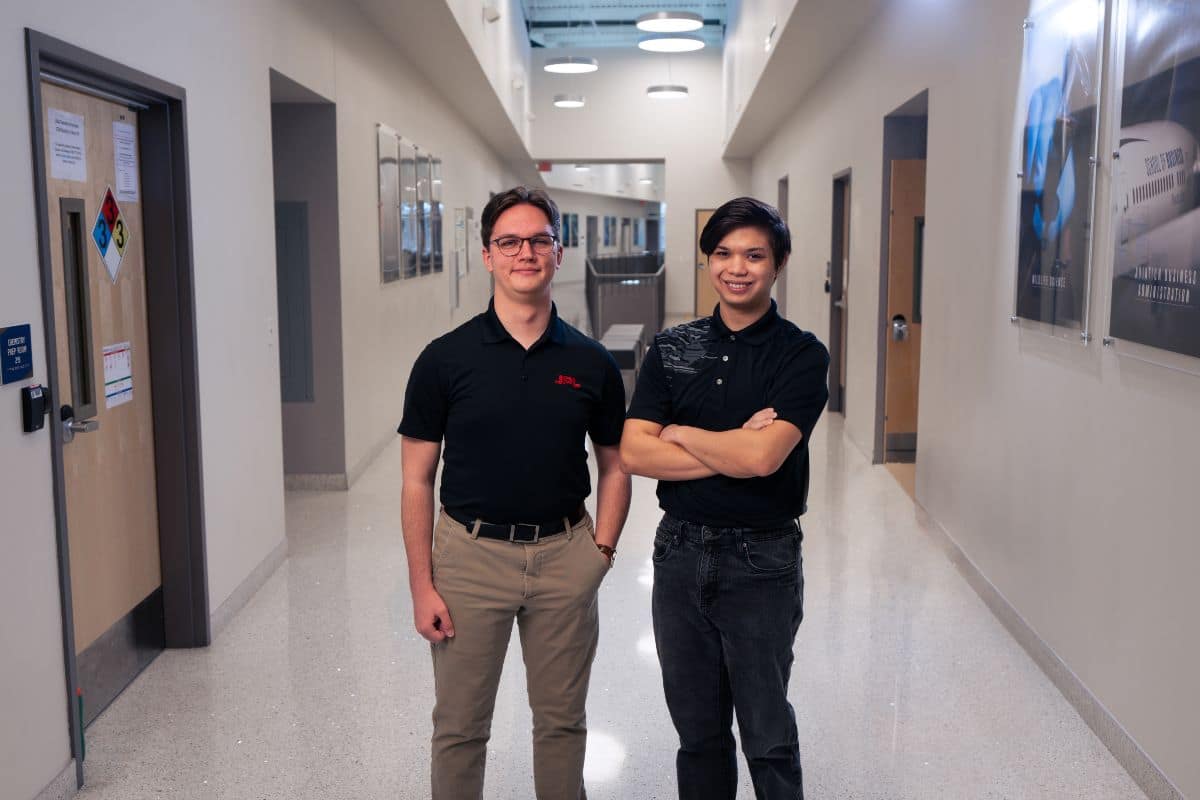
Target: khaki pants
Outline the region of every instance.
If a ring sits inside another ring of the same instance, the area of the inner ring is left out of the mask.
[[[482,797],[486,755],[496,695],[514,618],[519,629],[533,723],[534,782],[537,800],[585,800],[582,775],[586,742],[585,704],[591,667],[598,640],[597,591],[608,569],[608,560],[594,545],[594,526],[589,515],[568,531],[536,543],[525,544],[474,537],[472,531],[442,513],[436,526],[433,553],[434,584],[447,605],[457,635],[432,646],[436,704],[433,714],[432,765],[432,800],[477,800]]]

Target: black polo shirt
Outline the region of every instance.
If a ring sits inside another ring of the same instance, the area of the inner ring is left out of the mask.
[[[712,316],[671,328],[657,335],[643,363],[628,416],[665,425],[674,423],[714,431],[737,429],[758,410],[773,406],[779,418],[797,426],[804,435],[776,473],[766,477],[739,479],[721,475],[695,480],[658,482],[659,505],[674,518],[721,527],[773,527],[804,514],[809,482],[808,439],[828,400],[827,376],[830,355],[818,338],[779,316],[773,300],[768,313],[747,328],[734,332],[721,321],[719,305]]]
[[[509,334],[496,315],[493,300],[486,311],[428,345],[414,363],[408,383],[399,434],[427,441],[444,441],[441,504],[457,514],[498,523],[546,523],[575,513],[591,490],[584,436],[588,434],[597,446],[619,445],[624,416],[624,389],[618,366],[604,347],[561,320],[553,308],[548,328],[528,352]]]

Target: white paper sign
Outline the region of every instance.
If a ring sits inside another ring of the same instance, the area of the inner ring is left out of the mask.
[[[82,116],[50,107],[48,115],[49,138],[51,161],[51,176],[56,179],[84,182],[87,178],[85,134],[85,122]]]
[[[106,408],[111,408],[131,402],[133,393],[131,344],[126,342],[104,346],[103,351]]]
[[[136,130],[133,125],[118,121],[113,121],[114,158],[116,179],[115,186],[116,196],[119,201],[139,202],[139,178],[137,153]]]

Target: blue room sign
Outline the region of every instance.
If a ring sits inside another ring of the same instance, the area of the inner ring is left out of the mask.
[[[0,385],[26,380],[33,375],[30,328],[29,324],[0,328]]]

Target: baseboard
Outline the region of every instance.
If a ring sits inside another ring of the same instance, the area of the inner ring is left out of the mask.
[[[212,636],[214,641],[237,612],[241,610],[286,559],[288,550],[288,541],[286,535],[280,542],[254,569],[210,617]]]
[[[367,452],[347,473],[347,482],[348,486],[353,486],[366,470],[393,441],[398,434],[391,433],[382,439]]]
[[[1184,796],[1104,705],[1032,628],[1016,609],[976,566],[942,526],[918,505],[919,513],[936,541],[986,605],[1072,706],[1119,763],[1151,800],[1185,800]]]
[[[76,796],[77,790],[77,772],[75,759],[71,759],[57,777],[36,796],[32,800],[67,800]]]
[[[331,474],[284,474],[285,490],[292,491],[346,491],[349,487],[348,476],[344,473],[335,473]]]

